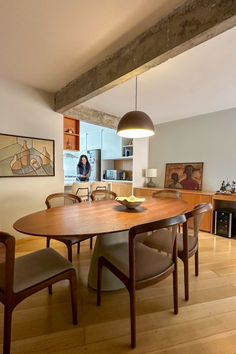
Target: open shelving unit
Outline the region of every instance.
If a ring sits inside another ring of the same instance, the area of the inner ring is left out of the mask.
[[[66,116],[64,116],[64,150],[70,150],[79,151],[80,149],[80,121],[74,118]],[[68,130],[71,131],[73,132],[68,132]]]

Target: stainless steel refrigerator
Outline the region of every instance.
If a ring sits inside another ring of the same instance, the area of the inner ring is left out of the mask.
[[[99,149],[95,149],[93,150],[88,150],[87,153],[88,160],[91,166],[91,175],[89,179],[89,181],[101,181],[101,150]]]

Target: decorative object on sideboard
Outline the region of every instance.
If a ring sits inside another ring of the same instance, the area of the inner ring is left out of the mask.
[[[135,110],[127,113],[120,119],[117,129],[117,134],[122,137],[133,138],[142,138],[151,136],[155,134],[155,129],[152,121],[150,117],[145,113],[137,110],[137,77],[136,75],[135,88]]]
[[[222,181],[220,189],[215,193],[218,194],[235,194],[236,192],[236,182],[234,179],[230,185],[229,179],[227,179],[227,183],[225,185],[225,180]]]
[[[204,162],[193,162],[189,163],[166,163],[165,182],[164,187],[167,188],[183,189],[192,190],[202,190],[203,163]]]
[[[147,178],[150,178],[149,182],[147,183],[147,187],[151,188],[156,187],[156,185],[153,181],[152,179],[156,177],[157,177],[157,169],[146,169],[145,174]]]
[[[0,134],[0,177],[22,177],[55,176],[55,150],[54,146],[55,144],[54,140],[13,135],[5,134]]]

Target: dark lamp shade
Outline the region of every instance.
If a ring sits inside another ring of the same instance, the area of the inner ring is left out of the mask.
[[[125,114],[120,120],[117,129],[117,134],[122,137],[133,138],[140,138],[147,137],[151,136],[155,134],[155,130],[152,121],[149,116],[145,113],[141,111],[130,111]]]

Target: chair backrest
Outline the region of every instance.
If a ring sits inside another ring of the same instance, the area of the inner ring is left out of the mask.
[[[171,249],[169,253],[172,255],[172,259],[175,260],[177,259],[177,244],[176,246],[177,227],[178,225],[186,222],[186,218],[185,215],[179,215],[177,216],[160,220],[132,227],[129,231],[129,263],[130,277],[134,277],[135,261],[135,246],[136,244],[135,239],[138,235],[152,231],[155,231],[166,228],[172,228],[172,239],[170,243],[170,247]],[[156,232],[151,235],[158,238],[158,233]]]
[[[90,182],[74,182],[72,186],[72,188],[71,193],[79,196],[80,198],[81,196],[82,201],[89,201],[90,191]]]
[[[192,211],[185,213],[185,214],[187,221],[186,225],[184,225],[184,229],[186,227],[192,227],[193,229],[193,235],[194,237],[198,237],[198,235],[203,217],[206,212],[212,209],[212,204],[210,203],[202,203],[195,206]],[[190,234],[190,232],[187,233]]]
[[[48,209],[61,206],[68,205],[76,203],[82,202],[81,198],[78,196],[73,194],[63,193],[54,193],[56,194],[52,194],[47,197],[45,202],[47,206]]]
[[[98,181],[96,182],[91,182],[91,193],[95,190],[111,190],[111,182],[103,181]]]
[[[181,196],[180,192],[173,190],[160,190],[162,191],[157,191],[152,194],[152,197],[159,198],[173,198],[180,199],[181,197]]]
[[[15,238],[12,236],[6,233],[2,232],[0,232],[0,243],[4,245],[3,251],[5,252],[4,257],[4,262],[0,264],[0,300],[4,303],[7,297],[10,301],[9,295],[13,292],[14,270],[15,247]]]
[[[92,192],[91,197],[92,201],[103,200],[107,200],[112,199],[114,200],[117,196],[118,195],[114,192],[107,190],[96,190]]]

